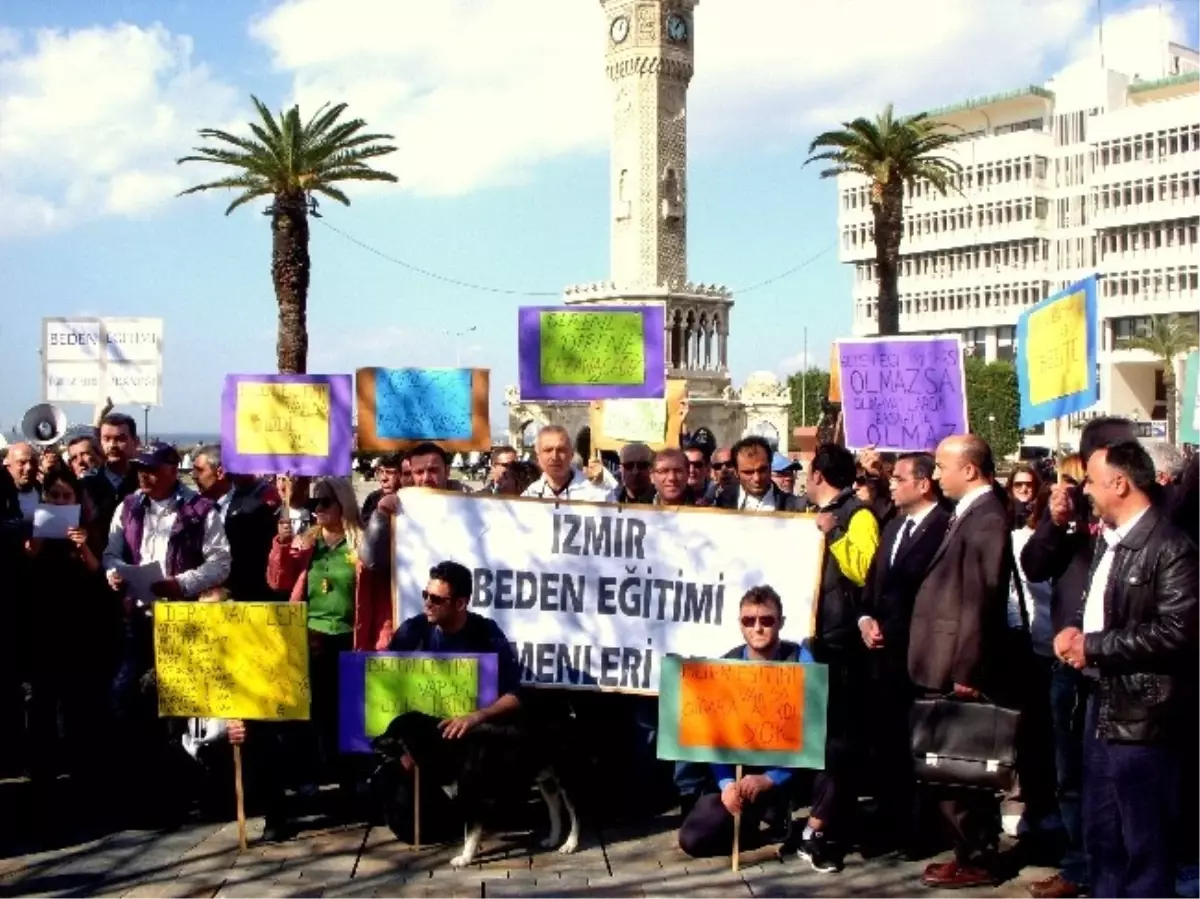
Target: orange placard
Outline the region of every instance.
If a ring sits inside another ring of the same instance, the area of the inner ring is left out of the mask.
[[[832,347],[831,351],[830,368],[830,378],[828,394],[828,400],[832,403],[838,403],[842,402],[840,379],[840,361],[837,342],[835,342]]]
[[[804,695],[804,668],[798,665],[732,664],[725,662],[696,660],[682,662],[679,702],[679,745],[683,747],[706,747],[718,749],[797,752],[803,750],[803,712],[799,698]]]

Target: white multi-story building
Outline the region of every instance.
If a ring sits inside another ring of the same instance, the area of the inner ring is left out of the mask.
[[[1148,329],[1151,314],[1185,313],[1196,323],[1199,306],[1197,237],[1200,209],[1200,60],[1195,51],[1170,43],[1163,69],[1170,74],[1152,81],[1106,69],[1075,70],[1043,87],[1033,86],[932,111],[936,118],[963,130],[966,138],[950,151],[963,168],[946,197],[924,182],[906,194],[899,284],[901,332],[910,334],[959,333],[969,352],[989,360],[1014,358],[1017,317],[1033,304],[1093,272],[1101,275],[1098,301],[1101,326],[1099,353],[1100,401],[1091,413],[1121,414],[1143,422],[1148,436],[1158,436],[1166,429],[1162,366],[1145,353],[1127,348],[1131,337]],[[840,261],[854,265],[854,333],[867,336],[876,332],[876,264],[867,181],[862,176],[841,176],[839,186]],[[1079,418],[1064,425],[1063,438],[1071,439]]]

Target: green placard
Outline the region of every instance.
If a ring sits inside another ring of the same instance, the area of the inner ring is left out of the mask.
[[[543,312],[540,316],[540,374],[542,382],[549,385],[608,385],[621,386],[642,384],[645,380],[645,340],[643,330],[643,315],[639,312],[589,312],[588,311]]]
[[[474,658],[401,658],[379,657],[368,660],[365,678],[365,734],[369,738],[382,734],[396,717],[410,711],[422,712],[438,718],[451,718],[469,714],[478,707],[479,679],[478,660]]]
[[[1192,351],[1186,358],[1182,397],[1182,402],[1179,412],[1178,439],[1180,443],[1200,444],[1200,391],[1197,384],[1200,379],[1200,351]]]
[[[662,658],[659,691],[657,754],[660,759],[781,767],[825,768],[826,714],[828,691],[828,668],[822,664],[692,659],[669,655]]]

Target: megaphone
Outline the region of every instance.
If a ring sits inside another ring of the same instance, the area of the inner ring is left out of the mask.
[[[65,433],[68,421],[63,411],[51,404],[41,403],[30,408],[25,414],[22,421],[21,430],[27,441],[34,445],[43,446],[56,443]]]

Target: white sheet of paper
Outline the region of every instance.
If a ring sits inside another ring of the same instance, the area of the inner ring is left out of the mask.
[[[150,590],[150,586],[154,583],[165,579],[165,574],[160,562],[156,561],[139,565],[131,565],[121,564],[117,565],[117,570],[125,582],[128,588],[128,595],[135,600],[142,603],[150,603],[155,599],[154,595]]]
[[[32,537],[46,539],[63,539],[67,537],[67,531],[78,526],[80,514],[80,505],[61,505],[39,504],[34,511]]]

